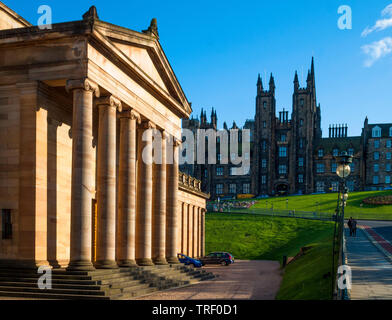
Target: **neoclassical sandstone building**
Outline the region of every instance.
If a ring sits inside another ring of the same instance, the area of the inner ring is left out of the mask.
[[[91,7],[82,20],[56,24],[44,29],[33,26],[0,2],[0,266],[34,268],[43,265],[66,267],[71,271],[173,263],[178,263],[177,253],[182,252],[194,256],[204,255],[204,218],[207,195],[200,191],[200,182],[180,173],[178,167],[178,151],[181,139],[181,119],[188,118],[192,110],[159,42],[158,31],[155,18],[147,30],[138,32],[99,20],[95,7]],[[142,140],[143,131],[150,127],[162,133],[162,164],[142,160],[142,152],[151,161],[153,136],[151,132]],[[167,156],[174,156],[174,163],[165,162]]]

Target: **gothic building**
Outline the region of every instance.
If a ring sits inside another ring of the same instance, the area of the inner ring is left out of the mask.
[[[327,138],[322,136],[321,123],[321,108],[316,99],[316,86],[314,58],[307,76],[306,87],[300,87],[297,71],[294,78],[294,88],[291,117],[285,109],[276,114],[275,81],[271,73],[268,88],[265,88],[259,74],[257,82],[256,110],[254,119],[247,120],[243,128],[251,131],[251,148],[250,152],[251,168],[249,174],[240,176],[231,175],[232,165],[219,163],[220,154],[219,143],[217,141],[217,164],[194,165],[184,164],[181,169],[202,180],[202,188],[214,198],[232,197],[241,194],[250,194],[256,196],[267,196],[289,194],[307,194],[337,191],[338,185],[335,157],[344,150],[353,155],[353,162],[347,184],[351,191],[384,189],[390,187],[391,181],[392,124],[369,124],[366,118],[361,136],[348,137],[348,125],[330,125]],[[183,120],[183,127],[195,131],[199,129],[217,129],[217,112],[213,109],[211,115],[211,122],[207,121],[206,112],[202,110],[200,119]],[[234,121],[232,129],[238,128]],[[224,130],[228,130],[226,123],[224,123]]]

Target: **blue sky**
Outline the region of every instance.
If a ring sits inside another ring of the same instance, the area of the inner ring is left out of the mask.
[[[392,1],[375,0],[371,1],[300,0],[294,1],[214,1],[147,1],[102,1],[14,0],[3,0],[3,2],[33,24],[37,24],[39,16],[37,10],[40,5],[49,5],[52,9],[54,23],[81,19],[82,14],[93,4],[97,7],[100,19],[138,31],[146,29],[152,17],[157,17],[161,44],[193,108],[195,115],[199,115],[201,108],[207,109],[208,116],[212,106],[217,110],[219,128],[225,120],[230,126],[234,119],[238,125],[243,125],[245,120],[254,117],[257,74],[261,74],[265,83],[265,75],[274,74],[276,86],[277,112],[284,108],[291,110],[294,72],[298,70],[301,87],[305,85],[307,71],[310,66],[311,56],[315,56],[317,98],[322,108],[322,124],[324,136],[328,134],[328,125],[334,123],[348,123],[350,135],[360,135],[364,120],[367,115],[370,123],[383,122],[392,122],[392,10],[383,11]],[[352,9],[352,30],[339,30],[337,23],[340,16],[337,11],[340,5],[349,5]],[[374,53],[374,61],[369,62],[369,53]]]

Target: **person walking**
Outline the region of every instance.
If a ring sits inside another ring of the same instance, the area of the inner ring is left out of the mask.
[[[352,233],[354,237],[356,237],[357,223],[357,221],[353,219],[352,222]]]
[[[354,235],[353,234],[353,228],[352,230],[353,223],[353,219],[351,216],[350,219],[349,219],[347,224],[349,228],[350,232],[350,236]]]

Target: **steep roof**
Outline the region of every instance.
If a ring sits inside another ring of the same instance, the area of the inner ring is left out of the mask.
[[[341,151],[343,151],[353,147],[356,152],[360,149],[361,138],[360,136],[356,136],[354,137],[332,138],[322,138],[316,146],[315,149],[316,150],[323,148],[325,153],[327,154],[332,152],[334,148],[338,148]]]

